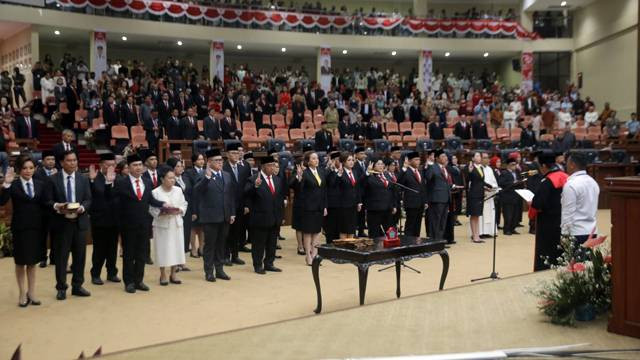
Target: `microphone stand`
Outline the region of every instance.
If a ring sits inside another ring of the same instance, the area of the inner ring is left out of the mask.
[[[497,233],[497,221],[494,221],[493,247],[492,264],[492,271],[489,276],[473,279],[470,281],[473,282],[489,279],[495,280],[501,279],[496,271],[496,255]],[[510,190],[517,186],[525,183],[528,178],[524,178],[524,179],[516,181],[510,185],[498,191],[494,194],[487,197],[483,200],[483,202],[494,198],[498,198],[504,191]],[[495,216],[495,214],[491,214],[491,216]]]

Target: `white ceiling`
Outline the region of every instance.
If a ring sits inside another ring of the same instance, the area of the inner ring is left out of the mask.
[[[597,0],[566,0],[567,4],[564,8],[561,5],[562,0],[527,0],[523,2],[525,11],[554,11],[569,10],[573,10],[577,8],[586,6]]]
[[[10,37],[28,27],[31,24],[20,23],[18,22],[0,21],[0,40],[4,40]]]

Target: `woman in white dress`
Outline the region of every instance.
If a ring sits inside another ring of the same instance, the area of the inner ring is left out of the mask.
[[[165,286],[170,282],[174,284],[179,284],[182,282],[176,278],[177,266],[185,263],[183,217],[187,210],[187,202],[184,197],[182,189],[176,186],[176,177],[173,169],[165,165],[160,169],[159,174],[161,181],[161,185],[152,191],[152,194],[157,200],[165,202],[171,207],[175,209],[174,212],[161,211],[162,209],[150,207],[149,211],[153,218],[153,237],[155,253],[155,264],[160,267],[160,285]],[[167,282],[166,267],[170,267],[170,275]]]

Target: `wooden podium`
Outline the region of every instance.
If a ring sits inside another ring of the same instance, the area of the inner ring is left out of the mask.
[[[611,231],[612,241],[612,259],[613,263],[612,278],[613,285],[612,304],[612,312],[608,327],[608,331],[620,334],[640,338],[640,239],[638,235],[640,228],[638,221],[640,217],[640,176],[611,178],[606,179],[606,185],[610,198],[612,227]]]

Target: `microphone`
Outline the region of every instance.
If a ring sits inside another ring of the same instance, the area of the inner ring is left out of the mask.
[[[522,172],[521,171],[521,175],[524,176],[532,176],[537,174],[540,172],[537,170],[531,170]]]

